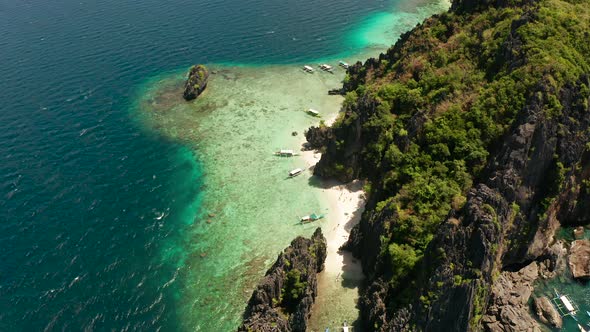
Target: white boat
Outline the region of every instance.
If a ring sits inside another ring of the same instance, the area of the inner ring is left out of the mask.
[[[580,331],[581,332],[589,332],[583,328],[580,324],[577,324]]]
[[[553,298],[552,301],[555,307],[559,313],[561,317],[570,316],[576,319],[576,315],[578,310],[576,305],[567,295],[561,294],[555,289],[554,290],[556,297]]]
[[[572,303],[566,295],[561,295],[559,298],[567,310],[571,315],[575,315],[575,311],[576,311]]]
[[[310,108],[310,109],[307,110],[307,113],[313,116],[319,117],[318,116],[320,115],[319,111]]]
[[[285,157],[290,157],[299,155],[298,153],[293,151],[294,150],[282,149],[276,152],[275,151],[275,155]]]
[[[324,216],[323,214],[318,214],[312,213],[311,215],[307,215],[300,218],[301,223],[308,223],[316,221],[321,219],[325,217]]]
[[[289,172],[289,177],[294,177],[301,174],[304,170],[300,168],[297,168]]]
[[[349,68],[349,64],[345,62],[341,61],[339,61],[339,65],[344,68],[347,69]]]
[[[314,71],[314,70],[311,66],[305,65],[304,67],[303,65],[303,70],[309,73],[313,73]]]
[[[328,72],[333,73],[333,69],[332,66],[331,66],[327,64],[322,64],[321,66],[320,64],[320,69],[321,69]]]

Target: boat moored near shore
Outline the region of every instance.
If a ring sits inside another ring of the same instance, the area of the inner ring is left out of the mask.
[[[302,68],[305,72],[309,73],[313,73],[314,71],[314,69],[310,66],[306,65]]]
[[[328,72],[333,73],[333,67],[327,64],[323,64],[319,66],[321,70]]]
[[[307,215],[300,218],[301,223],[308,223],[316,221],[321,219],[325,217],[324,216],[323,214],[318,214],[312,213],[311,215]]]
[[[277,156],[286,157],[290,157],[299,155],[299,153],[295,152],[293,151],[295,150],[284,149],[282,149],[274,153]]]
[[[300,175],[305,170],[301,168],[297,168],[289,172],[289,177],[294,177]]]
[[[317,117],[321,116],[320,115],[319,111],[315,110],[316,109],[309,108],[307,111],[307,113],[313,116]]]
[[[345,321],[342,328],[343,330],[343,332],[349,332],[349,328],[346,321]]]
[[[555,297],[551,300],[554,306],[562,318],[563,317],[569,316],[577,321],[576,315],[578,311],[578,307],[576,303],[572,301],[572,300],[569,296],[564,294],[560,294],[556,289],[554,289]]]
[[[339,61],[339,66],[343,67],[343,68],[347,69],[349,68],[349,64],[345,62],[341,61]]]

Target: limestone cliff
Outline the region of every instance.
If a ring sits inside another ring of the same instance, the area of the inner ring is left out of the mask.
[[[275,263],[267,272],[264,278],[254,291],[245,310],[243,322],[237,331],[284,332],[296,331],[306,332],[307,322],[311,312],[311,308],[317,294],[317,274],[322,270],[327,253],[327,243],[319,227],[310,239],[298,237],[280,254]]]
[[[324,155],[314,170],[317,175],[334,177],[347,181],[357,178],[367,178],[369,199],[361,221],[352,233],[347,246],[361,261],[370,282],[359,303],[366,330],[383,331],[431,331],[506,330],[519,315],[501,315],[500,283],[506,273],[516,273],[513,277],[529,278],[530,273],[518,272],[533,262],[543,262],[550,273],[558,256],[552,246],[556,229],[562,225],[582,225],[590,223],[590,62],[590,46],[579,41],[590,38],[590,1],[545,0],[541,1],[482,1],[458,0],[448,13],[435,16],[401,37],[395,45],[377,58],[351,66],[344,83],[346,94],[342,115],[324,136],[314,133],[314,146],[323,141]]]

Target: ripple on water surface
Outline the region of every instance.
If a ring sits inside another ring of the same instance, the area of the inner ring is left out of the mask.
[[[282,148],[299,150],[304,129],[321,121],[304,113],[307,108],[319,109],[325,120],[337,114],[343,98],[326,94],[329,89],[340,87],[345,72],[339,67],[334,74],[317,71],[313,74],[305,74],[299,65],[250,66],[225,64],[209,66],[212,73],[207,90],[194,103],[181,100],[184,70],[155,77],[144,84],[139,93],[137,117],[143,125],[170,139],[179,141],[193,149],[203,167],[203,203],[201,213],[195,217],[186,215],[188,226],[181,249],[182,261],[181,278],[185,280],[178,304],[184,326],[202,331],[235,329],[254,286],[279,253],[297,235],[309,236],[317,226],[326,227],[330,222],[330,215],[340,213],[329,209],[322,197],[322,189],[310,184],[310,171],[306,170],[305,175],[291,179],[286,178],[289,170],[306,165],[300,158],[276,158],[272,152]],[[391,14],[380,14],[362,23],[348,36],[355,51],[345,52],[341,55],[349,62],[372,55],[390,45],[401,32],[408,29],[432,13],[443,10],[447,3],[426,3],[423,8]],[[357,288],[339,278],[333,286],[325,285],[324,291],[334,297],[321,299],[324,307],[315,309],[312,329],[318,330],[343,320],[354,321],[358,315],[354,302],[359,294]],[[313,212],[327,212],[327,219],[319,223],[302,226],[297,223],[298,217]],[[325,61],[335,62],[334,57],[310,62],[314,67]]]
[[[320,120],[307,114],[305,110],[310,107],[320,110],[326,117],[337,114],[342,97],[327,95],[326,91],[339,85],[344,72],[334,75],[326,73],[306,74],[296,66],[250,67],[212,66],[213,73],[206,92],[194,102],[184,102],[181,98],[182,75],[156,80],[149,86],[140,104],[144,123],[167,137],[180,140],[195,148],[203,165],[204,197],[202,214],[196,218],[187,236],[186,259],[186,278],[194,282],[186,287],[183,299],[188,302],[184,306],[186,319],[204,331],[214,328],[231,329],[235,327],[254,285],[282,249],[297,235],[310,235],[317,225],[298,225],[298,217],[313,212],[325,212],[326,208],[320,205],[318,197],[320,190],[309,186],[309,169],[302,177],[288,178],[288,171],[306,165],[300,157],[282,158],[274,156],[273,152],[282,148],[300,150],[304,128],[318,124]],[[213,315],[221,319],[207,319]]]
[[[338,97],[324,96],[326,89],[338,86],[341,77],[306,76],[289,67],[228,68],[216,90],[214,80],[207,97],[191,106],[171,100],[164,87],[176,95],[181,74],[164,75],[149,83],[140,103],[149,112],[138,112],[132,107],[132,120],[140,120],[140,131],[129,122],[129,89],[161,70],[190,65],[191,61],[233,61],[263,63],[290,63],[341,52],[351,60],[366,58],[361,53],[366,45],[345,40],[361,16],[373,13],[380,6],[389,11],[390,1],[323,1],[227,0],[121,1],[94,1],[16,1],[0,3],[0,56],[2,65],[2,88],[0,149],[3,153],[0,208],[0,330],[83,329],[225,331],[234,328],[252,288],[282,248],[297,234],[309,235],[315,226],[294,226],[296,215],[325,209],[318,189],[310,188],[305,177],[284,181],[285,172],[299,165],[298,160],[274,159],[269,153],[281,147],[296,148],[304,128],[318,121],[301,113],[303,108],[313,106],[326,113],[337,112]],[[435,12],[443,9],[437,5],[395,0],[393,11],[411,13],[417,22],[425,17],[416,6]],[[390,28],[391,41],[383,38],[367,51],[371,56],[389,46],[400,31]],[[341,316],[357,315],[350,304]],[[227,93],[227,98],[217,98],[215,90]],[[300,131],[297,138],[289,136],[292,129]]]

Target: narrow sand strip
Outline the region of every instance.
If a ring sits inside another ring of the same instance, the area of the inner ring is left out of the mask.
[[[351,228],[359,222],[361,215],[364,210],[364,193],[362,189],[363,184],[359,179],[348,184],[343,184],[335,180],[320,179],[320,185],[328,204],[329,213],[326,219],[329,227],[324,228],[328,246],[328,254],[326,259],[324,272],[328,274],[337,274],[358,272],[362,275],[360,268],[360,264],[352,264],[346,256],[351,256],[346,252],[339,252],[339,248],[347,242]],[[313,167],[319,160],[322,154],[312,151],[304,151],[301,156],[306,163],[308,168]]]
[[[340,251],[340,247],[347,242],[351,230],[359,221],[363,211],[365,202],[362,181],[356,181],[346,184],[333,180],[319,179],[323,198],[327,201],[328,214],[324,222],[324,234],[327,240],[327,256],[324,270],[319,274],[318,295],[313,311],[310,327],[323,330],[324,326],[313,326],[316,319],[326,321],[326,317],[334,319],[333,323],[336,327],[346,319],[349,323],[358,317],[335,317],[329,316],[335,311],[336,307],[347,306],[353,308],[358,298],[358,287],[364,278],[360,261],[353,258],[350,252]],[[301,157],[305,162],[308,168],[312,168],[321,159],[321,154],[314,151],[303,151]],[[352,303],[335,303],[337,298],[344,299]],[[332,124],[335,118],[325,122],[328,125]],[[346,296],[341,295],[348,292]]]
[[[352,227],[359,222],[361,215],[364,210],[364,193],[362,190],[363,185],[362,181],[357,180],[347,184],[343,184],[335,180],[320,179],[320,184],[328,202],[330,214],[327,219],[329,226],[325,234],[328,245],[328,254],[326,260],[324,273],[329,274],[341,274],[345,273],[356,279],[363,278],[360,263],[352,263],[352,258],[349,252],[339,252],[339,248],[347,242]],[[301,157],[305,162],[308,169],[312,169],[321,158],[321,154],[314,151],[302,151]],[[325,122],[329,126],[333,124],[338,115],[336,114]]]

